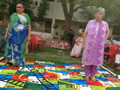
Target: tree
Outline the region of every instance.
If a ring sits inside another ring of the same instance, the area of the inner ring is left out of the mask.
[[[0,0],[0,19],[3,20],[5,19],[5,15],[7,12],[7,10],[8,0]]]
[[[75,0],[61,0],[62,5],[65,18],[65,25],[64,32],[63,37],[64,35],[63,39],[66,39],[68,36],[67,37],[68,33],[68,32],[71,27],[72,18],[74,14],[77,10],[86,6],[91,5],[90,0],[79,0],[81,1]],[[79,1],[79,5],[78,3]]]
[[[120,22],[120,9],[119,11],[120,5],[120,0],[90,0],[93,2],[90,2],[94,5],[91,7],[89,7],[83,8],[81,14],[82,14],[84,18],[89,19],[87,20],[93,19],[95,12],[96,8],[101,7],[105,8],[105,15],[104,20],[106,20],[112,28],[114,26],[119,26]]]
[[[71,26],[72,18],[75,12],[80,8],[87,6],[89,3],[87,0],[82,0],[78,2],[80,2],[80,5],[76,5],[76,3],[79,1],[76,0],[61,0],[62,5],[65,18],[65,30],[69,31],[67,30],[69,30]],[[66,5],[69,4],[69,6]]]
[[[45,20],[44,16],[47,15],[46,11],[49,10],[49,2],[48,1],[50,0],[42,0],[39,5],[38,10],[38,19],[41,23],[42,22]]]
[[[119,11],[120,5],[120,0],[78,0],[80,1],[76,0],[61,0],[62,5],[65,18],[65,29],[64,33],[68,32],[68,30],[69,30],[71,26],[72,18],[75,12],[79,9],[80,9],[84,12],[82,12],[84,18],[87,18],[89,20],[94,18],[94,16],[96,8],[101,7],[105,8],[106,12],[106,14],[104,18],[108,22],[110,23],[110,26],[116,25],[119,26],[120,20],[120,9]]]

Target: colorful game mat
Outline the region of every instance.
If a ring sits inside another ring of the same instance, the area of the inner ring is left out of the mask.
[[[31,60],[27,60],[25,61],[25,65],[24,67],[10,66],[6,67],[5,65],[6,61],[5,60],[1,60],[3,61],[0,61],[0,90],[120,90],[120,80],[113,74],[108,70],[107,70],[103,67],[97,67],[97,71],[95,75],[96,81],[88,80],[84,80],[85,78],[84,66],[77,64],[66,64],[50,62],[39,61]]]

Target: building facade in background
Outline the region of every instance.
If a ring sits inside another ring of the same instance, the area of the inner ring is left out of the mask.
[[[49,5],[49,10],[47,11],[47,15],[45,17],[45,21],[41,23],[39,23],[39,21],[37,19],[37,8],[39,4],[34,6],[36,7],[32,10],[34,14],[34,17],[31,18],[32,22],[32,29],[33,31],[42,32],[50,33],[54,36],[56,36],[63,33],[63,30],[62,30],[64,26],[65,21],[64,21],[65,19],[62,5],[61,4],[60,0],[49,0],[50,6]],[[86,25],[87,20],[84,19],[80,14],[80,9],[77,9],[79,10],[75,12],[73,17],[72,20],[71,28],[75,31],[73,32],[79,33],[79,30],[84,28]],[[41,0],[34,0],[35,4],[36,2],[39,3],[40,3]],[[55,28],[52,26],[57,25],[58,27],[57,29],[53,29]],[[57,33],[59,34],[56,34]]]

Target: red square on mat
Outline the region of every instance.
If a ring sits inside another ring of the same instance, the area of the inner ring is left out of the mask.
[[[8,70],[19,70],[20,67],[18,66],[9,66],[4,69]]]
[[[86,81],[88,84],[89,85],[102,86],[104,86],[99,82],[97,81],[87,80]]]
[[[12,79],[10,80],[22,81],[29,81],[28,76],[24,76],[24,74],[19,74],[21,75],[13,75]]]
[[[32,66],[35,68],[43,68],[44,70],[44,66],[36,65]]]
[[[3,61],[0,61],[2,63],[6,63],[6,60],[1,60]]]
[[[67,72],[71,75],[80,75],[80,72]]]
[[[57,79],[58,75],[57,77],[57,74],[45,72],[44,74],[44,78],[53,79]]]
[[[24,90],[43,90],[41,89],[21,89]]]
[[[81,65],[77,64],[73,64],[74,67],[84,67]]]
[[[59,65],[55,65],[55,67],[60,68],[65,68],[65,66]]]
[[[35,62],[35,60],[25,60],[25,62]]]
[[[108,77],[107,79],[112,82],[120,82],[117,78],[110,78]]]

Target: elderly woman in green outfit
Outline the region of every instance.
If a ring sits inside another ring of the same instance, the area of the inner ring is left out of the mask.
[[[24,65],[25,58],[26,44],[27,41],[30,41],[31,25],[31,23],[29,15],[23,12],[24,10],[23,4],[20,3],[16,5],[16,11],[18,12],[13,13],[10,17],[10,23],[8,25],[6,33],[4,37],[5,40],[7,40],[6,51],[5,49],[5,53],[4,57],[5,56],[7,61],[6,65],[9,66],[9,65],[22,66]]]
[[[6,27],[5,29],[4,26],[3,21],[0,21],[0,49],[3,53],[4,52],[6,41],[4,40],[4,36],[6,31]]]

